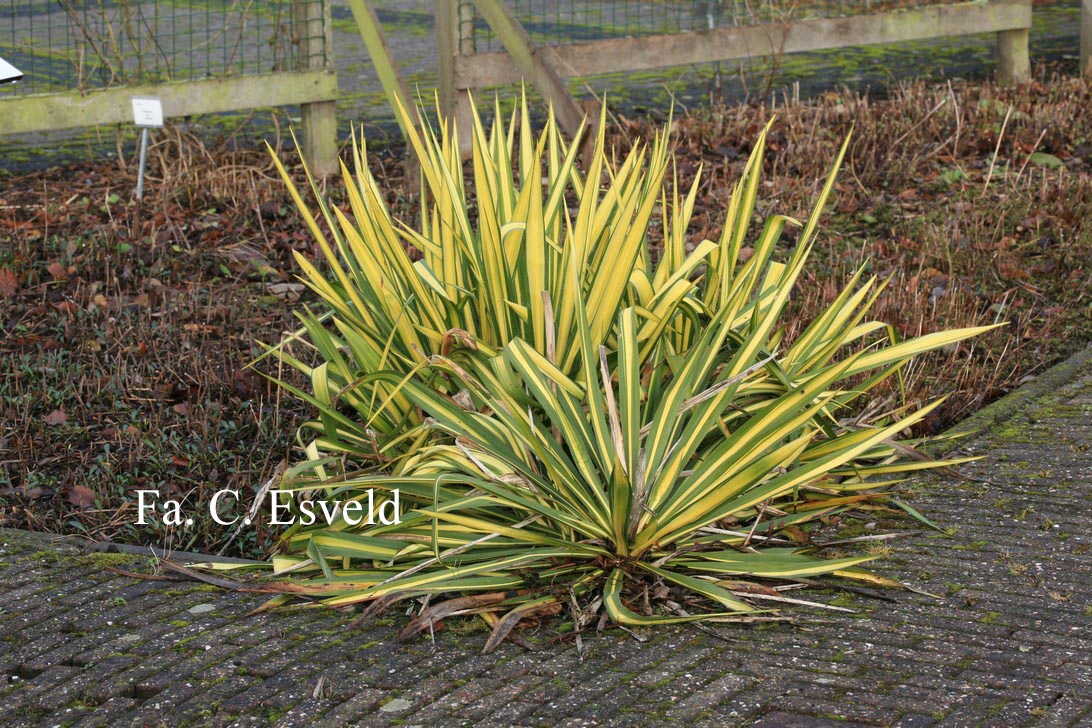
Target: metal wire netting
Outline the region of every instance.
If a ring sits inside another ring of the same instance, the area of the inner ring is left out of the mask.
[[[823,17],[830,17],[967,2],[964,0],[567,0],[507,0],[507,4],[537,44],[557,45],[609,38],[671,33]],[[472,44],[477,52],[501,51],[504,47],[481,18],[474,19],[473,5],[467,0],[461,3],[462,31],[464,38],[472,34]]]
[[[321,49],[325,64],[322,0],[258,0],[162,2],[131,0],[9,0],[7,13],[0,11],[0,54],[25,73],[23,81],[0,89],[6,94],[45,93],[175,81],[187,81],[274,72],[298,68],[301,64],[301,49]],[[312,4],[321,9],[316,13],[305,6]]]

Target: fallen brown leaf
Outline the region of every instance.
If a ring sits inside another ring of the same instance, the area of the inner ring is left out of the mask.
[[[43,421],[50,426],[56,426],[64,424],[68,421],[68,415],[64,412],[63,408],[59,408],[46,415]]]
[[[95,501],[95,494],[90,488],[80,485],[76,485],[71,488],[68,496],[68,500],[75,505],[86,508],[94,505]]]
[[[12,298],[18,292],[19,288],[18,281],[13,271],[9,267],[4,267],[0,269],[0,298],[5,299]]]

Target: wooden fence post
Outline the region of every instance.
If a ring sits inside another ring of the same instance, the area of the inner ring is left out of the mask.
[[[1092,0],[1082,0],[1080,18],[1080,73],[1086,77],[1092,79]]]
[[[563,130],[575,139],[580,131],[586,113],[572,96],[556,71],[545,59],[539,48],[534,44],[524,28],[501,0],[473,0],[474,4],[501,41],[515,65],[519,68],[526,80],[530,81],[554,107],[556,117]]]
[[[410,136],[402,118],[397,112],[397,103],[405,108],[413,127],[421,128],[417,107],[413,101],[400,69],[391,52],[377,15],[367,0],[347,0],[370,58],[374,69],[405,138],[408,146]]]
[[[463,55],[473,55],[475,51],[474,24],[474,6],[462,0],[435,0],[437,62],[439,71],[439,89],[441,113],[457,125],[460,153],[464,160],[472,155],[472,120],[470,91],[461,84],[456,72],[456,57]]]
[[[470,158],[472,151],[472,136],[473,114],[470,90],[461,83],[457,85],[457,92],[454,99],[453,117],[458,125],[460,149],[465,158]],[[468,0],[458,0],[457,33],[458,43],[456,47],[458,55],[471,56],[477,52],[475,31],[476,11],[474,5]]]
[[[333,175],[339,171],[337,138],[336,102],[332,100],[301,104],[301,119],[303,130],[302,153],[310,171],[317,178]],[[294,13],[296,29],[299,39],[299,66],[301,70],[332,69],[332,28],[330,4],[329,0],[294,0]]]
[[[1031,80],[1031,74],[1029,50],[1029,29],[1004,30],[997,33],[997,70],[996,74],[998,83],[1004,85],[1026,83]]]

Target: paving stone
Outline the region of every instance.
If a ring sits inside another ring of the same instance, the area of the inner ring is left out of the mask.
[[[338,705],[337,701],[313,697],[304,700],[290,709],[272,724],[278,728],[293,728],[297,726],[311,726],[326,713]]]
[[[70,680],[80,673],[80,668],[59,665],[49,667],[38,674],[14,681],[10,689],[4,691],[2,695],[2,703],[5,710],[12,710],[17,709],[38,714],[46,714],[51,710],[35,706],[38,697],[42,695],[50,695],[62,684]]]
[[[255,678],[243,676],[237,676],[217,682],[203,684],[188,682],[174,685],[144,702],[142,709],[154,720],[159,719],[170,725],[177,725],[189,722],[204,722],[214,715],[223,701],[246,690],[254,684]]]
[[[55,708],[52,713],[44,716],[38,721],[40,725],[57,726],[71,726],[78,725],[91,715],[98,706],[66,706]]]
[[[503,689],[505,681],[497,678],[469,677],[458,682],[452,682],[441,674],[401,693],[399,697],[419,706],[414,713],[414,720],[428,724],[440,721],[462,712],[463,708],[486,695],[495,694]]]
[[[224,700],[219,707],[219,712],[231,715],[242,714],[265,706],[265,702],[281,688],[276,678],[269,678],[240,692],[235,695]],[[291,676],[293,680],[295,676]]]
[[[379,704],[385,700],[387,693],[381,690],[373,689],[364,689],[342,702],[315,722],[316,726],[327,726],[334,728],[341,726],[361,723],[365,723],[377,711]]]
[[[674,721],[690,720],[699,716],[729,699],[732,694],[737,693],[754,684],[755,679],[750,677],[736,674],[728,674],[704,685],[690,696],[677,702],[667,710],[666,717]]]
[[[782,710],[777,710],[766,714],[751,724],[755,728],[856,728],[863,725],[838,719],[830,719],[810,715],[793,713]]]
[[[675,679],[690,680],[685,670],[690,666],[703,660],[707,660],[716,654],[717,648],[710,646],[700,646],[693,649],[688,649],[680,645],[675,653],[666,659],[637,673],[633,678],[633,684],[642,687],[651,688]]]
[[[495,682],[496,687],[466,701],[459,714],[463,717],[473,720],[480,720],[490,717],[494,717],[506,711],[507,706],[514,703],[530,703],[528,693],[544,679],[537,676],[526,676],[509,680],[499,679]]]
[[[481,719],[481,725],[488,726],[502,726],[523,725],[524,721],[538,706],[534,703],[519,700],[515,700],[506,703],[497,710]]]
[[[87,728],[117,725],[123,723],[130,723],[136,719],[141,707],[141,701],[132,698],[122,697],[113,697],[93,709],[74,725],[83,728]]]
[[[135,693],[135,685],[141,680],[159,673],[184,660],[182,653],[170,652],[147,657],[139,656],[139,661],[128,669],[106,677],[94,684],[89,685],[83,696],[96,703],[102,703],[113,697],[132,697]]]
[[[1076,725],[1083,717],[1087,723],[1092,717],[1092,700],[1070,694],[1059,694],[1053,702],[1037,713],[1036,718],[1037,724],[1043,728],[1060,728],[1064,726]]]
[[[859,701],[860,696],[849,691],[835,691],[826,686],[807,683],[800,685],[778,702],[778,707],[786,711],[845,721],[862,723],[868,725],[891,725],[902,711],[882,706],[872,705]]]
[[[608,726],[683,725],[712,726],[983,725],[1071,726],[1092,724],[1092,624],[1086,610],[1092,599],[1092,519],[1082,507],[1092,494],[1092,458],[1070,446],[1092,444],[1092,427],[1071,418],[1040,418],[1029,430],[1033,445],[986,437],[969,443],[970,450],[991,456],[968,469],[990,479],[990,484],[933,479],[925,482],[915,506],[960,529],[949,539],[925,533],[900,541],[894,557],[878,563],[879,572],[947,595],[940,600],[902,592],[893,604],[857,599],[858,615],[802,615],[803,629],[784,624],[762,628],[712,626],[718,637],[685,626],[643,631],[640,642],[617,630],[587,636],[579,653],[570,641],[530,653],[510,643],[491,655],[478,655],[485,634],[459,636],[447,630],[403,644],[392,640],[403,616],[391,623],[349,626],[353,613],[311,610],[242,616],[263,601],[255,595],[209,591],[205,585],[129,580],[76,559],[72,541],[0,531],[0,724],[172,725],[186,721],[213,726],[301,725]],[[1092,405],[1091,355],[1075,377]],[[1010,503],[1000,510],[990,504],[1006,498]]]
[[[120,655],[100,661],[92,666],[83,668],[49,690],[43,692],[35,699],[29,702],[30,706],[43,710],[70,704],[74,701],[86,698],[91,691],[109,677],[123,671],[135,662],[135,658],[129,656]],[[123,695],[118,693],[119,698]]]
[[[562,718],[583,718],[583,715],[575,715],[581,707],[596,699],[608,691],[612,687],[608,684],[583,682],[573,684],[549,698],[547,702],[541,703],[535,713],[535,717]]]

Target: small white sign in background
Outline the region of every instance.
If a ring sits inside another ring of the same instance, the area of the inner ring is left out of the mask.
[[[145,164],[146,163],[149,128],[161,128],[163,124],[163,112],[160,97],[142,96],[135,96],[131,98],[135,125],[141,129],[140,150],[140,156],[136,195],[137,199],[141,200],[143,195]]]
[[[0,57],[0,83],[14,82],[19,80],[23,77],[23,73]]]
[[[163,113],[161,100],[157,97],[136,96],[131,97],[135,126],[143,128],[159,128],[163,126]]]

